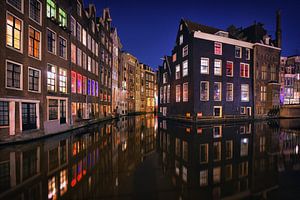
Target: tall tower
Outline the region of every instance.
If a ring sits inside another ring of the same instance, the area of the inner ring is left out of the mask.
[[[276,43],[277,47],[281,48],[282,42],[282,37],[281,22],[281,11],[279,10],[277,10],[276,15]]]

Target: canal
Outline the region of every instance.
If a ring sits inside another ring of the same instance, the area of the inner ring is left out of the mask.
[[[300,199],[300,159],[299,155],[300,133],[300,120],[287,120],[204,125],[186,124],[173,121],[158,119],[153,115],[142,115],[133,117],[124,117],[119,120],[107,122],[29,143],[0,147],[0,199],[13,200],[72,199],[174,199],[179,200],[194,199]]]

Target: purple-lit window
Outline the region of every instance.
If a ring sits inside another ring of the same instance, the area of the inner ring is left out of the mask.
[[[95,96],[95,82],[96,81],[92,80],[91,88],[92,92],[92,96]]]
[[[80,94],[82,93],[82,75],[78,74],[77,75],[77,93]]]
[[[91,79],[88,79],[88,83],[87,92],[88,95],[91,95]]]
[[[96,81],[95,84],[95,94],[98,98],[98,81]]]

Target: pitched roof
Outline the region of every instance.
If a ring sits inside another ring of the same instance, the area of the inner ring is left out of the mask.
[[[196,23],[186,19],[183,19],[183,20],[186,24],[190,32],[200,31],[205,33],[214,34],[219,31],[223,31],[223,30],[216,28],[200,24]]]

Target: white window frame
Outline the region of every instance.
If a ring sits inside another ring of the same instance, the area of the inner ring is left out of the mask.
[[[251,59],[251,55],[249,54],[251,54],[251,50],[248,48],[246,48],[246,56],[247,54],[246,60],[250,60]]]
[[[65,58],[60,56],[58,52],[58,55],[59,57],[64,59],[67,60],[68,58],[68,40],[60,35],[59,34],[58,39],[61,38],[65,40],[66,42],[66,57]],[[57,41],[58,43],[60,42],[58,41]]]
[[[213,93],[214,97],[214,101],[222,101],[222,82],[214,82],[214,85],[217,83],[220,87],[220,99],[218,100],[215,99],[215,94]],[[213,92],[215,92],[214,89],[214,87],[213,88]]]
[[[37,58],[33,56],[29,55],[29,49],[28,51],[28,57],[30,57],[37,60],[41,60],[42,58],[41,59],[42,51],[42,41],[43,43],[42,38],[42,32],[39,30],[30,25],[29,24],[28,31],[28,45],[29,43],[29,39],[30,35],[29,34],[29,28],[31,28],[40,33],[40,37],[39,50],[40,50],[39,53],[39,57]],[[29,44],[28,47],[29,48]]]
[[[201,57],[200,62],[200,74],[209,74],[209,69],[210,71],[209,67],[210,69],[209,64],[209,58]],[[202,72],[202,59],[203,61],[206,60],[208,64],[207,66],[207,70],[208,68],[207,72]]]
[[[226,101],[233,101],[234,97],[234,84],[232,83],[226,83]],[[227,85],[231,85],[232,87],[232,99],[230,99],[232,100],[228,99],[228,95],[227,92],[228,94]]]
[[[176,100],[175,98],[176,102],[181,102],[181,85],[176,85],[175,88]],[[177,89],[179,92],[179,96],[177,96]]]
[[[189,65],[188,60],[184,60],[182,64],[182,77],[188,76],[188,70],[189,66],[187,65]],[[185,72],[185,68],[184,67],[186,63],[186,74]]]
[[[223,53],[223,46],[221,42],[214,42],[214,55],[222,55]],[[220,54],[217,54],[215,50],[216,46],[216,44],[220,44],[220,50],[221,48]]]
[[[182,101],[184,102],[188,102],[189,100],[188,96],[189,92],[188,89],[188,82],[184,82],[186,83],[183,83],[182,90],[182,95],[183,93],[182,97],[183,95]],[[186,96],[183,94],[185,94],[184,90],[186,86],[187,88],[186,87],[187,91]]]
[[[182,57],[184,57],[188,55],[188,45],[187,45],[183,47],[182,50]]]
[[[241,98],[241,102],[249,102],[250,98],[250,95],[249,84],[241,84],[241,94],[240,92]],[[248,95],[247,100],[243,100],[242,97],[242,86],[247,86],[248,90]]]
[[[181,75],[181,72],[180,67],[181,69],[180,64],[179,64],[175,66],[175,78],[176,80],[180,79]],[[179,70],[178,71],[178,69],[179,69]]]
[[[183,43],[183,35],[180,35],[179,40],[179,45],[182,45]]]
[[[28,82],[27,80],[28,84],[28,91],[30,92],[37,93],[41,93],[41,80],[42,76],[41,78],[42,73],[41,75],[41,70],[33,67],[28,67]],[[37,87],[39,87],[38,91],[30,90],[29,87],[29,71],[30,69],[35,70],[39,72],[39,86]]]
[[[30,17],[30,12],[31,10],[30,9],[31,5],[30,7],[30,1],[28,1],[29,7],[28,5],[29,9],[28,7],[29,12],[28,17],[29,15],[29,19],[38,24],[38,25],[42,25],[42,14],[43,6],[41,1],[37,0],[40,4],[40,22],[35,21],[35,20]]]
[[[235,58],[243,58],[242,57],[242,47],[238,46],[235,46]],[[237,57],[236,52],[237,49],[240,49],[240,53],[238,57]]]
[[[222,76],[222,60],[218,59],[215,59],[214,62],[214,75],[217,76]],[[217,74],[216,71],[216,63],[219,62],[220,64],[220,74]]]
[[[6,12],[5,27],[5,43],[6,47],[10,49],[18,52],[23,54],[23,44],[24,28],[24,24],[23,20],[18,17],[10,12],[8,11]],[[8,14],[14,16],[12,17],[16,18],[21,21],[21,29],[20,48],[21,46],[20,50],[17,49],[13,47],[7,45],[7,38],[6,40],[7,34],[7,20]]]
[[[79,12],[80,16],[79,14],[80,18],[82,15],[82,4],[77,0],[76,11],[77,15],[78,13],[78,9],[77,11],[78,7],[78,3],[80,6],[80,14]]]
[[[222,117],[223,113],[223,111],[222,106],[214,106],[213,109],[213,116],[216,117]],[[220,108],[220,115],[219,116],[215,116],[214,113],[215,115],[215,108]]]
[[[200,92],[199,90],[200,96],[200,101],[209,101],[209,95],[210,97],[209,92],[210,90],[209,85],[209,81],[201,81],[200,84]],[[208,88],[207,93],[207,99],[204,99],[206,100],[201,99],[201,84],[203,83],[207,83]]]
[[[57,33],[51,29],[47,27],[46,35],[47,39],[47,46],[48,44],[48,36],[47,31],[49,30],[54,33],[55,37],[54,52],[50,52],[48,49],[48,45],[47,48],[47,52],[52,54],[56,55],[57,51],[57,47],[58,39],[57,41],[58,36],[57,38]],[[66,47],[67,49],[67,46]]]
[[[233,77],[234,75],[234,66],[233,61],[226,61],[226,70],[225,70],[226,72],[226,76],[229,77]],[[227,72],[227,63],[231,63],[232,65],[232,75],[228,75]]]
[[[6,65],[5,72],[5,87],[6,89],[17,90],[22,91],[23,89],[23,64],[7,59],[6,58],[5,65]],[[19,65],[21,66],[20,81],[20,88],[8,87],[7,84],[7,64],[8,62]]]
[[[21,0],[21,5],[22,3],[21,7],[21,10],[20,10],[8,2],[8,0],[6,0],[6,3],[15,9],[23,14],[24,14],[24,0]]]

